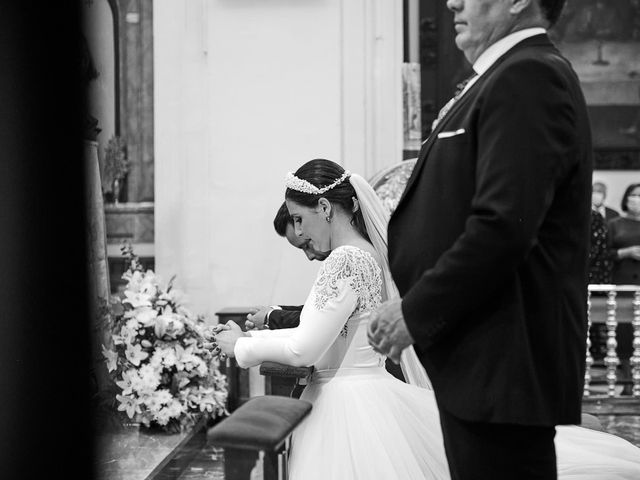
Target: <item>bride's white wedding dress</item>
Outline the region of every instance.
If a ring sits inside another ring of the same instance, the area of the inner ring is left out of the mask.
[[[301,366],[313,365],[315,370],[301,398],[313,404],[312,411],[293,434],[289,477],[293,480],[361,479],[366,480],[402,480],[449,479],[437,407],[433,391],[407,384],[390,375],[384,368],[385,357],[374,352],[367,340],[368,313],[381,304],[383,282],[380,268],[371,254],[353,246],[343,246],[335,249],[324,262],[302,311],[299,328],[256,331],[238,340],[234,352],[240,367],[255,366],[266,360]],[[640,479],[640,450],[624,439],[608,434],[575,426],[557,427],[556,444],[559,479],[566,480]]]

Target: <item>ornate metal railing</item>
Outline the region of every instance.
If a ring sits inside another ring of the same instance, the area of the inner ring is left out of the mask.
[[[586,366],[584,388],[584,399],[595,398],[627,398],[640,399],[640,285],[600,285],[588,285],[588,325],[590,331],[593,324],[603,322],[606,326],[606,353],[603,359],[603,364],[606,371],[605,379],[606,387],[606,393],[595,394],[593,390],[593,373],[594,359],[591,352],[591,340],[587,337],[586,352]],[[618,354],[619,343],[617,336],[617,328],[622,323],[631,323],[633,332],[632,347],[632,352],[629,358],[631,389],[630,395],[621,393],[619,387],[623,382],[628,384],[629,379],[620,378],[618,368],[621,364],[621,359]],[[594,306],[604,307],[604,311],[594,313]],[[604,296],[593,296],[597,292],[604,294]]]

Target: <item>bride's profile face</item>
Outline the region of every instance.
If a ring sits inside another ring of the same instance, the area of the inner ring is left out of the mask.
[[[330,251],[330,224],[326,220],[326,214],[323,208],[320,204],[315,207],[307,207],[290,200],[286,200],[286,204],[290,215],[293,219],[294,231],[297,236],[303,236],[310,239],[311,248],[318,251]]]

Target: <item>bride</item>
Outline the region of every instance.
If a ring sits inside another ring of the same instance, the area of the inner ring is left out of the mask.
[[[286,178],[285,200],[297,235],[309,237],[315,249],[332,252],[323,263],[303,308],[298,328],[244,332],[233,322],[216,334],[216,343],[223,354],[235,357],[241,367],[246,368],[270,361],[299,366],[315,366],[314,371],[301,397],[313,404],[312,412],[293,433],[289,470],[291,480],[336,479],[450,479],[435,398],[427,377],[411,346],[402,353],[401,366],[408,384],[396,379],[384,369],[385,358],[374,351],[367,340],[368,315],[384,301],[398,295],[389,272],[386,244],[388,214],[370,185],[361,177],[328,160],[318,159],[308,162]],[[624,439],[608,434],[575,426],[558,427],[555,441],[559,479],[640,479],[640,450]]]

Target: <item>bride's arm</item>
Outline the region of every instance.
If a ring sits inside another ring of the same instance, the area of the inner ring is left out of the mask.
[[[336,339],[348,319],[356,308],[358,296],[353,287],[354,269],[344,268],[345,264],[344,252],[335,252],[325,262],[319,273],[310,295],[302,311],[299,326],[288,330],[284,336],[277,335],[275,330],[248,337],[240,337],[234,346],[234,354],[239,365],[244,368],[260,364],[265,361],[272,361],[295,366],[310,366],[319,360]]]
[[[284,328],[282,329],[278,329],[272,330],[268,329],[256,330],[250,330],[246,332],[250,337],[259,338],[272,337],[270,338],[279,337],[287,337],[291,335],[296,328]]]

